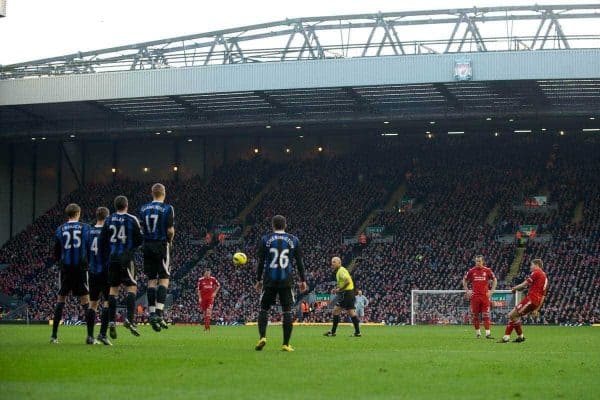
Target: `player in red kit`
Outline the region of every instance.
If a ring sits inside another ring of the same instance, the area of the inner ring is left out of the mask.
[[[487,339],[491,339],[490,306],[491,305],[490,298],[497,286],[497,280],[491,269],[485,266],[483,256],[479,255],[475,257],[476,266],[470,269],[466,274],[462,282],[466,298],[470,300],[472,316],[472,321],[475,328],[477,338],[481,337],[479,314],[482,314],[486,336]],[[467,289],[470,281],[473,290]],[[493,281],[491,289],[489,287],[489,281]]]
[[[198,281],[198,293],[200,304],[199,303],[204,315],[204,321],[205,331],[211,330],[210,329],[211,316],[214,300],[220,288],[219,282],[211,275],[211,271],[207,269],[202,277]]]
[[[521,317],[531,313],[535,317],[542,305],[547,292],[548,284],[548,280],[546,274],[542,269],[543,263],[541,259],[537,258],[532,260],[530,267],[531,275],[525,281],[511,289],[513,293],[520,291],[528,287],[528,294],[508,315],[510,320],[505,330],[505,334],[501,341],[504,343],[509,342],[513,328],[518,335],[514,342],[519,343],[525,341],[522,330]]]

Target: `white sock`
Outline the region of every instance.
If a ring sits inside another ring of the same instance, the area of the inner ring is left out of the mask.
[[[476,335],[481,335],[481,330],[480,329],[476,329],[476,331],[475,329]]]
[[[506,341],[510,340],[510,336],[508,335],[504,335],[503,338],[504,341]]]
[[[523,334],[518,335],[519,338],[523,338],[524,337]]]
[[[484,331],[486,332],[486,336],[490,336],[491,334],[491,330],[487,329]]]

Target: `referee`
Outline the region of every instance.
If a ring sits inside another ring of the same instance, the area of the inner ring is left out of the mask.
[[[335,305],[333,312],[333,322],[332,329],[323,335],[331,337],[336,336],[337,327],[340,321],[340,314],[343,310],[347,311],[351,318],[355,331],[353,335],[355,337],[361,337],[361,334],[358,320],[355,309],[355,303],[354,284],[351,276],[347,269],[342,266],[340,257],[333,257],[331,261],[331,267],[336,275],[337,287],[333,289],[333,293],[337,294]]]

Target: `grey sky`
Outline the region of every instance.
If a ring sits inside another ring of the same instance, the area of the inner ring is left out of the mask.
[[[418,10],[473,7],[475,0],[436,0],[408,1],[373,0],[366,1],[346,0],[268,0],[246,1],[221,0],[217,1],[181,0],[110,0],[95,1],[88,0],[7,0],[7,18],[0,19],[0,64],[9,64],[81,51],[105,48],[119,45],[146,41],[289,18],[309,16]],[[533,1],[504,0],[477,0],[477,6],[517,5],[531,5]],[[544,1],[543,4],[578,4],[586,1],[563,0],[559,1]],[[592,29],[591,33],[600,34],[599,28]]]

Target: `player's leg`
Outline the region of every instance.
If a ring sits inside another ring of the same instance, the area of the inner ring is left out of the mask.
[[[85,311],[85,318],[86,322],[87,334],[86,343],[92,345],[97,343],[94,338],[93,334],[93,330],[95,322],[96,312],[90,306],[90,301],[89,294],[80,296],[80,303]]]
[[[101,285],[102,289],[101,292],[103,300],[103,305],[102,312],[100,317],[101,321],[100,333],[97,339],[98,340],[105,345],[112,345],[112,343],[108,340],[107,336],[107,332],[109,321],[109,305],[108,298],[109,300],[110,287],[108,283],[108,273],[102,273]]]
[[[258,351],[262,350],[266,344],[266,334],[268,322],[268,313],[276,298],[276,293],[274,289],[269,287],[263,288],[263,290],[260,301],[260,310],[258,316],[258,320],[259,340],[255,348]]]
[[[354,308],[352,308],[347,310],[349,315],[351,318],[354,328],[354,332],[353,336],[358,337],[362,336],[361,335],[359,323],[359,320],[357,316],[356,312]]]
[[[210,326],[212,315],[213,302],[212,298],[202,298],[201,301],[200,308],[201,308],[204,320],[204,331],[208,331],[210,330]]]
[[[113,340],[117,338],[116,327],[116,318],[117,298],[119,291],[119,286],[113,286],[112,282],[109,292],[108,305],[108,317],[109,325],[108,323],[110,336]]]
[[[359,324],[359,321],[356,314],[355,307],[355,295],[353,290],[343,291],[343,298],[340,304],[341,307],[347,312],[350,317],[354,327],[354,332],[353,336],[360,337],[361,335]]]
[[[476,296],[472,296],[470,301],[471,305],[472,322],[475,330],[476,337],[479,338],[481,337],[480,325],[479,314],[481,312],[480,305],[480,299]]]
[[[130,330],[131,333],[135,336],[140,336],[135,319],[135,305],[137,289],[136,282],[130,279],[130,283],[129,281],[127,287],[126,303],[127,317],[124,322],[124,327]],[[133,261],[131,264],[133,268]],[[130,276],[134,276],[131,273]]]
[[[166,300],[170,276],[170,245],[167,243],[161,244],[160,253],[160,265],[158,271],[158,275],[159,279],[156,297],[156,311],[160,325],[164,329],[168,329],[168,326],[164,320],[164,307]]]
[[[509,321],[505,329],[505,333],[502,339],[502,342],[508,342],[513,329],[517,332],[518,337],[517,338],[519,342],[523,341],[524,339],[522,335],[521,316],[525,314],[531,305],[531,303],[528,298],[524,298],[514,309],[509,312],[508,317]]]
[[[148,302],[149,320],[150,324],[154,331],[159,332],[161,331],[161,328],[157,318],[156,311],[156,299],[158,279],[149,279],[148,281],[147,298]]]
[[[117,299],[119,291],[119,287],[121,282],[121,268],[120,263],[115,260],[109,264],[108,273],[108,283],[109,287],[108,304],[108,324],[110,337],[113,339],[117,339],[116,322],[116,317]]]
[[[113,345],[107,337],[107,333],[109,324],[109,301],[105,300],[102,306],[102,310],[100,318],[101,321],[100,332],[97,338],[98,341],[105,345]],[[108,299],[108,296],[105,298]]]
[[[291,338],[293,327],[293,312],[292,310],[294,302],[294,298],[293,293],[291,287],[289,288],[283,288],[279,290],[279,299],[282,307],[283,315],[282,321],[283,335],[283,339],[282,350],[290,352],[295,350],[289,344]]]
[[[482,314],[485,331],[486,337],[486,339],[492,339],[491,332],[491,321],[490,317],[491,305],[490,299],[486,296],[482,301],[483,301],[482,306]]]
[[[204,313],[205,330],[210,330],[212,317],[213,304],[211,303],[210,303],[206,310],[205,315]]]
[[[91,345],[96,344],[96,342],[93,336],[93,331],[96,313],[90,306],[89,276],[87,271],[82,271],[78,273],[76,285],[73,289],[73,295],[80,297],[80,303],[84,311],[87,331],[86,343]]]
[[[98,312],[98,300],[92,300],[93,298],[92,291],[90,291],[90,305],[89,309],[92,313],[93,311],[93,320],[94,322],[92,326],[92,333],[93,335],[93,330],[95,323],[95,319]]]
[[[64,270],[62,264],[60,267],[58,278],[59,287],[56,305],[54,310],[53,321],[52,333],[50,343],[56,344],[58,343],[57,334],[59,325],[62,318],[63,313],[65,305],[66,296],[72,291],[72,283],[70,277],[73,274],[69,274],[68,271]]]
[[[332,313],[332,328],[328,331],[324,333],[324,336],[329,336],[331,337],[336,336],[337,327],[340,321],[340,314],[342,310],[341,304],[343,299],[343,293],[338,292],[334,298],[332,302],[334,306]]]
[[[342,311],[342,308],[337,304],[336,304],[332,312],[332,328],[323,335],[326,336],[332,336],[330,337],[336,336],[336,333],[338,325],[340,321],[340,315]]]
[[[517,309],[518,305],[510,311],[507,316],[508,320],[508,321],[507,325],[505,329],[505,333],[501,341],[505,343],[510,341],[510,338],[511,334],[515,327],[514,322],[515,321],[519,318]]]
[[[157,294],[156,306],[156,310],[158,321],[162,329],[168,329],[168,326],[164,319],[164,308],[166,300],[169,283],[169,278],[159,279],[158,283]]]
[[[523,334],[522,325],[522,317],[527,315],[532,312],[536,309],[536,305],[532,303],[529,298],[525,298],[519,305],[522,305],[516,309],[516,315],[513,316],[512,322],[517,335],[515,342],[522,342],[526,340]]]
[[[50,343],[56,344],[58,343],[57,334],[59,325],[61,320],[65,305],[65,295],[61,295],[62,287],[59,290],[59,295],[57,296],[57,300],[54,311],[52,331],[51,339]]]
[[[144,271],[148,279],[147,295],[149,316],[149,321],[154,331],[158,332],[162,329],[158,321],[156,310],[157,291],[158,281],[158,275],[159,265],[161,262],[161,256],[157,253],[155,244],[145,244],[143,252],[144,254]]]

